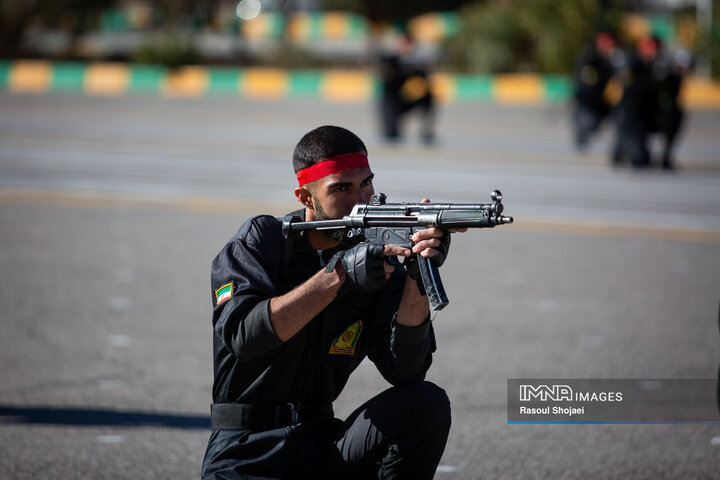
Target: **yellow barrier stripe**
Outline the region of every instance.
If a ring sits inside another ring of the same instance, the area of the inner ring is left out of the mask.
[[[349,20],[346,14],[339,12],[331,12],[324,15],[321,21],[325,39],[330,40],[335,40],[335,41],[344,39],[348,37],[349,27]]]
[[[311,26],[310,18],[308,14],[301,13],[293,15],[289,21],[288,26],[288,34],[290,39],[297,44],[301,44],[309,37]]]
[[[279,99],[284,97],[288,91],[289,77],[286,71],[280,69],[262,68],[250,68],[245,71],[244,77],[242,83],[242,93],[250,97],[272,99]]]
[[[698,109],[712,109],[720,107],[720,84],[699,78],[694,77],[686,79],[681,92],[681,100],[682,104],[689,108]]]
[[[409,21],[408,28],[411,33],[416,40],[422,43],[434,44],[440,42],[445,36],[445,31],[440,16],[436,14],[430,13],[416,17]]]
[[[456,100],[457,96],[457,91],[454,80],[452,75],[446,74],[438,73],[431,76],[431,82],[434,94],[440,103],[450,103]]]
[[[354,71],[343,71],[337,70],[327,72],[324,76],[321,83],[321,95],[325,100],[337,102],[349,102],[368,101],[372,96],[372,90],[373,82],[372,77],[369,73]]]
[[[84,84],[85,92],[91,95],[120,95],[125,93],[129,86],[129,80],[130,76],[128,66],[124,64],[108,63],[95,63],[89,65],[85,75],[85,79]]]
[[[261,13],[253,19],[244,21],[242,32],[244,37],[251,41],[259,41],[269,37],[270,27],[270,21],[269,16],[265,13]]]
[[[495,78],[494,85],[495,97],[499,103],[513,105],[541,105],[543,97],[543,84],[540,76],[533,74],[516,74],[512,75],[499,75]]]
[[[52,64],[47,61],[17,61],[13,63],[8,80],[8,86],[10,91],[18,93],[44,93],[49,91],[52,74]]]
[[[163,89],[164,94],[171,96],[195,97],[204,95],[207,89],[209,72],[205,67],[185,67],[170,73],[165,82]]]

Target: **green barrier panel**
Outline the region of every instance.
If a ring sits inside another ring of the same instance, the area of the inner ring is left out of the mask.
[[[369,35],[369,29],[368,24],[365,18],[359,15],[349,15],[348,17],[349,25],[347,34],[348,38],[356,40],[363,39]]]
[[[8,61],[0,61],[0,88],[7,88],[12,63]]]
[[[270,33],[271,38],[279,39],[284,34],[286,27],[286,20],[282,15],[277,13],[272,13],[270,17]]]
[[[307,40],[322,40],[324,36],[323,25],[323,15],[318,13],[308,13],[308,19],[309,23],[308,34]]]
[[[238,92],[242,95],[244,95],[245,81],[245,72],[243,68],[236,70],[237,74],[237,86]]]
[[[128,14],[125,10],[118,8],[109,9],[102,13],[100,24],[100,29],[103,31],[125,31],[129,30],[130,22]]]
[[[654,15],[647,18],[652,34],[660,38],[665,43],[672,43],[676,37],[675,25],[671,16],[663,15]]]
[[[322,82],[323,74],[319,72],[290,72],[289,77],[289,87],[288,92],[291,97],[305,97],[318,98],[320,95],[320,87]]]
[[[382,98],[383,92],[383,83],[381,79],[376,76],[372,76],[371,95],[371,99],[376,100]]]
[[[239,92],[239,78],[240,74],[239,70],[235,69],[211,68],[208,72],[208,83],[207,92],[213,94],[225,94],[229,93],[236,94]]]
[[[86,64],[79,62],[58,62],[53,64],[52,74],[50,87],[50,91],[57,92],[83,92],[84,86],[84,80],[86,69]]]
[[[449,37],[455,35],[459,32],[461,26],[460,22],[460,18],[458,14],[454,12],[443,12],[438,15],[443,26],[444,34],[445,37]]]
[[[130,67],[130,75],[128,91],[134,93],[157,93],[161,92],[163,83],[166,77],[166,71],[164,67],[149,65],[136,65]]]
[[[490,101],[493,97],[493,84],[492,77],[488,76],[457,75],[454,80],[456,100],[470,100],[468,101],[479,100]]]
[[[553,103],[559,103],[567,101],[572,97],[574,89],[572,80],[570,77],[557,75],[558,76],[547,76],[543,77],[544,100]]]

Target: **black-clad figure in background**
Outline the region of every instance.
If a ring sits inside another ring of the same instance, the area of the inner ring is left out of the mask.
[[[421,138],[425,144],[431,144],[435,138],[434,124],[435,120],[435,102],[429,75],[429,66],[427,61],[421,57],[412,38],[405,33],[399,37],[392,52],[380,54],[380,74],[382,85],[380,108],[380,113],[383,137],[389,141],[398,141],[402,135],[402,122],[404,117],[413,110],[417,110],[421,116]]]
[[[619,80],[623,88],[623,94],[617,111],[617,131],[616,142],[612,156],[613,164],[617,164],[629,162],[632,167],[646,167],[650,165],[650,155],[648,150],[647,141],[648,136],[655,128],[657,109],[657,93],[654,75],[654,64],[658,51],[658,41],[650,36],[641,38],[637,43],[635,49],[628,57],[628,61],[625,67],[620,71]]]
[[[689,54],[683,50],[678,50],[671,52],[661,50],[656,69],[657,95],[656,130],[663,138],[663,148],[661,162],[662,169],[674,169],[674,162],[672,156],[672,151],[675,141],[683,123],[684,113],[679,101],[679,97],[681,89],[683,76],[689,71],[692,62]]]
[[[572,117],[575,137],[575,144],[578,149],[583,149],[587,146],[590,136],[597,131],[603,121],[611,111],[611,106],[605,97],[604,92],[614,72],[612,61],[612,55],[615,50],[615,41],[611,34],[604,32],[600,32],[595,36],[594,45],[576,64],[574,75],[575,90],[574,94],[575,106]]]

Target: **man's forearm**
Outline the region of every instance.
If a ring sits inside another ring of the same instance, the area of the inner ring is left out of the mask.
[[[429,311],[429,306],[427,297],[420,294],[417,281],[409,277],[407,277],[401,301],[396,319],[397,323],[406,326],[418,326],[426,321]]]
[[[332,273],[326,273],[323,269],[298,287],[283,295],[270,299],[270,320],[277,336],[283,342],[289,340],[326,307],[330,304],[337,294],[344,280],[344,273],[336,268]]]

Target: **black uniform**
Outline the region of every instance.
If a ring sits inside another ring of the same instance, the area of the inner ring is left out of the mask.
[[[418,327],[405,327],[394,322],[406,277],[405,269],[397,268],[384,289],[373,292],[349,292],[336,299],[286,343],[275,335],[269,316],[269,300],[290,291],[318,272],[336,250],[314,251],[303,234],[291,234],[289,241],[282,235],[281,222],[271,216],[258,216],[247,221],[216,257],[212,265],[214,347],[213,428],[203,464],[203,478],[351,478],[380,470],[390,478],[429,478],[421,469],[434,471],[444,448],[450,423],[449,402],[443,390],[423,380],[435,347],[433,330],[429,321]],[[339,396],[349,376],[367,355],[393,387],[366,403],[344,422],[332,416],[331,403]]]
[[[670,169],[674,168],[674,163],[672,157],[672,150],[679,131],[683,122],[684,114],[679,102],[682,80],[682,73],[677,66],[672,65],[659,76],[657,89],[658,97],[656,124],[657,131],[662,135],[664,141],[662,157],[662,167],[666,169]]]
[[[384,138],[391,141],[398,140],[401,136],[400,122],[404,116],[413,110],[418,109],[422,117],[421,132],[421,138],[426,143],[432,143],[434,139],[435,102],[431,87],[428,69],[421,64],[394,54],[381,56],[380,63],[382,82],[380,113]]]
[[[604,118],[611,112],[611,106],[605,98],[604,93],[607,86],[614,73],[613,67],[609,60],[596,49],[592,49],[589,53],[584,56],[577,64],[575,68],[575,108],[573,112],[573,122],[575,130],[575,140],[577,148],[584,148],[590,137],[599,127]]]
[[[633,166],[644,167],[650,165],[650,156],[647,145],[647,136],[655,129],[655,124],[657,101],[657,93],[652,64],[643,60],[637,55],[631,55],[628,67],[621,72],[620,79],[623,86],[623,95],[618,108],[618,119],[616,143],[613,155],[613,163],[620,163],[628,160]]]

